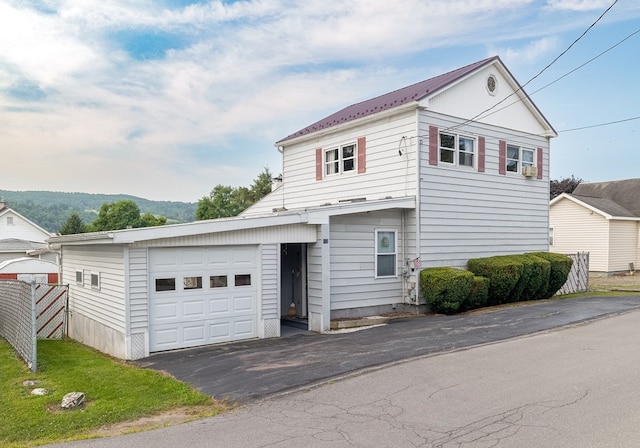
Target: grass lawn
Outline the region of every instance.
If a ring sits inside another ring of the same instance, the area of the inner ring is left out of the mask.
[[[23,447],[74,439],[91,437],[97,429],[120,422],[134,420],[168,411],[172,409],[185,407],[193,412],[193,418],[215,415],[225,406],[185,384],[153,371],[141,369],[111,358],[71,340],[60,341],[38,340],[38,373],[33,374],[6,341],[0,339],[0,401],[2,408],[0,415],[0,447]],[[66,411],[59,407],[65,393],[81,391],[86,395],[85,405],[80,409]],[[45,397],[30,394],[33,387],[23,386],[24,380],[37,380],[37,385],[50,391]]]

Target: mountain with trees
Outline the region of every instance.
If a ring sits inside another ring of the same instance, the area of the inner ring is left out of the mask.
[[[195,220],[196,203],[165,201],[155,201],[128,195],[120,195],[58,192],[44,191],[20,191],[0,190],[0,198],[8,203],[9,207],[50,232],[55,233],[60,231],[74,212],[78,215],[78,221],[88,225],[98,218],[101,207],[106,203],[112,203],[120,201],[133,201],[138,207],[142,215],[149,214],[154,217],[165,217],[167,224],[191,222]]]

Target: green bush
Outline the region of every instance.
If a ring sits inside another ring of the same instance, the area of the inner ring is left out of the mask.
[[[468,260],[467,265],[468,270],[472,272],[477,276],[485,277],[489,279],[489,295],[487,305],[496,305],[508,302],[511,294],[522,274],[524,269],[523,263],[519,261],[518,256],[506,255],[472,259]]]
[[[431,268],[425,269],[420,272],[420,284],[423,295],[430,310],[435,313],[454,314],[460,310],[469,296],[472,290],[474,282],[474,276],[471,272],[459,269],[447,267],[441,268]]]
[[[550,262],[550,272],[548,288],[539,296],[542,298],[550,298],[566,283],[573,261],[571,258],[561,254],[545,252],[535,252],[529,254],[545,259]]]
[[[551,265],[549,261],[531,254],[523,254],[515,256],[523,265],[523,273],[511,293],[510,298],[511,302],[531,300],[540,298],[539,291],[546,291],[548,289],[548,285]]]
[[[469,296],[462,306],[460,311],[466,311],[484,307],[487,303],[489,291],[489,279],[481,276],[474,276],[474,282]]]

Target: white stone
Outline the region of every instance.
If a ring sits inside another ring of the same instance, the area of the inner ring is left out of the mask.
[[[79,406],[84,402],[85,398],[85,394],[81,392],[72,392],[65,395],[62,400],[61,405],[62,409],[72,409]]]
[[[48,390],[44,388],[36,388],[31,391],[31,394],[43,396],[48,394]]]

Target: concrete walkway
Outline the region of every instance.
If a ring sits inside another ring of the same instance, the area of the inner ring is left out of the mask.
[[[640,308],[640,296],[623,297],[589,297],[543,302],[533,302],[520,306],[453,316],[428,316],[396,320],[389,324],[349,333],[337,334],[324,334],[308,333],[276,339],[256,340],[156,354],[139,362],[142,366],[167,372],[179,379],[191,384],[206,394],[242,404],[264,397],[356,371],[419,356],[505,340],[630,310]]]

